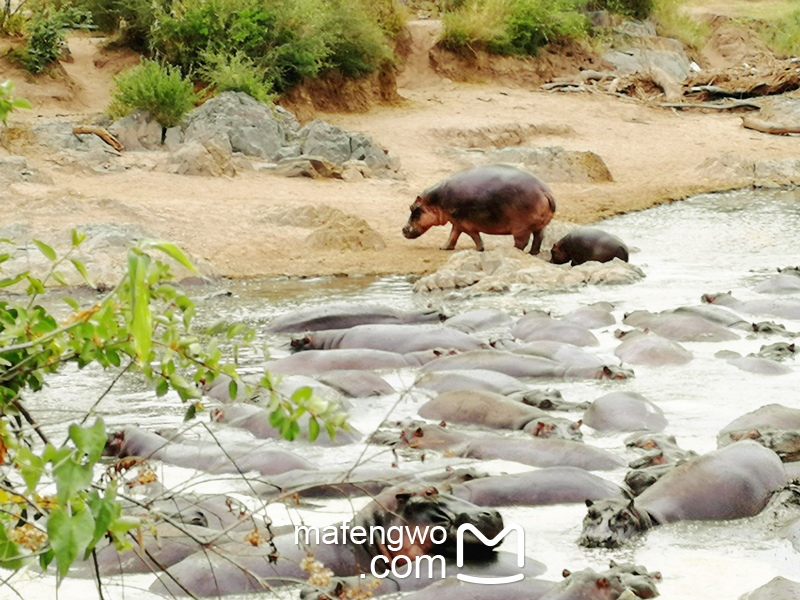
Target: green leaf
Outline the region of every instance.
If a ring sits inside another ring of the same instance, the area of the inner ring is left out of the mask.
[[[91,485],[92,479],[92,465],[89,464],[85,465],[67,448],[58,453],[62,455],[65,450],[67,455],[57,461],[53,461],[53,475],[56,482],[57,490],[57,496],[59,504],[63,506],[79,491],[87,488]]]
[[[62,300],[69,305],[72,309],[76,311],[79,310],[80,306],[78,302],[72,298],[68,297],[63,297]]]
[[[156,393],[158,397],[164,396],[169,390],[169,385],[167,379],[162,377],[158,381],[156,385]]]
[[[141,364],[148,364],[151,345],[152,319],[149,303],[149,290],[146,283],[147,269],[149,265],[149,257],[143,254],[139,254],[129,249],[128,256],[132,313],[131,328],[137,357]]]
[[[82,262],[77,259],[71,258],[70,257],[70,261],[82,277],[87,284],[94,289],[96,289],[96,286]],[[74,239],[73,242],[74,245]]]
[[[231,380],[228,387],[229,387],[229,394],[231,399],[234,400],[237,398],[238,390],[238,385],[236,381],[235,380]]]
[[[298,389],[292,394],[291,398],[295,403],[299,403],[310,399],[313,393],[313,391],[309,386],[305,386]]]
[[[96,463],[102,455],[103,450],[108,439],[106,435],[102,419],[97,419],[94,426],[86,428],[82,428],[76,424],[69,427],[69,436],[77,446],[78,450],[86,454],[92,464]]]
[[[74,229],[71,231],[72,243],[72,247],[77,247],[86,239],[86,235]]]
[[[198,409],[196,404],[191,404],[188,408],[184,416],[184,422],[194,419],[197,413]]]
[[[8,287],[20,282],[28,276],[28,272],[24,272],[17,275],[17,276],[0,280],[0,288]]]
[[[29,494],[33,492],[44,470],[45,461],[40,457],[36,455],[27,447],[22,446],[18,448],[16,455],[16,464],[27,486]]]
[[[66,575],[71,565],[79,555],[83,554],[92,541],[95,528],[95,522],[90,510],[83,510],[72,516],[68,514],[66,510],[56,507],[50,514],[47,525],[48,537],[56,559],[58,573],[62,577]]]
[[[320,427],[318,422],[315,417],[311,417],[309,421],[309,425],[308,438],[310,442],[314,442],[317,438],[320,431]]]
[[[181,264],[194,273],[199,275],[199,273],[183,251],[173,244],[166,242],[160,242],[153,245],[153,247],[161,251]]]
[[[27,99],[21,98],[15,98],[11,103],[14,108],[32,109],[32,105]]]
[[[325,427],[328,433],[331,440],[335,440],[336,429],[335,425],[329,422],[325,422]]]
[[[67,287],[69,285],[65,278],[64,278],[63,274],[58,271],[52,271],[51,275],[56,282],[60,285]]]
[[[121,507],[116,500],[116,488],[112,486],[108,486],[105,492],[105,496],[101,498],[98,493],[94,491],[89,501],[89,505],[95,522],[94,533],[91,541],[86,549],[84,559],[88,558],[89,554],[96,544],[106,533],[114,520],[118,518],[121,512]]]
[[[54,262],[57,260],[57,256],[53,248],[41,241],[34,239],[32,239],[33,242],[38,248],[45,257],[52,262]]]
[[[269,421],[271,426],[277,429],[281,428],[285,419],[284,409],[280,406],[270,414]]]

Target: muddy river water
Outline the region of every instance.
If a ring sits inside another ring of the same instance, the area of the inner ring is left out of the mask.
[[[706,195],[606,220],[598,226],[624,239],[632,250],[630,260],[646,273],[645,279],[630,285],[586,286],[556,291],[538,291],[522,286],[501,294],[472,295],[459,291],[435,295],[414,294],[412,281],[404,277],[250,281],[224,285],[233,295],[211,295],[198,301],[199,319],[208,322],[221,318],[246,322],[259,330],[259,339],[278,355],[286,354],[288,337],[263,333],[272,318],[301,306],[339,301],[375,302],[409,310],[433,306],[453,315],[477,308],[499,309],[516,318],[531,309],[543,309],[558,317],[578,307],[600,301],[613,303],[617,325],[595,331],[601,345],[592,351],[617,364],[613,351],[620,342],[613,336],[625,313],[638,309],[657,311],[698,304],[703,293],[731,291],[740,300],[763,298],[753,288],[776,273],[775,268],[800,265],[800,190],[744,190]],[[731,522],[685,522],[659,527],[622,550],[584,549],[576,544],[586,509],[582,504],[530,508],[506,507],[500,509],[506,521],[524,525],[528,555],[547,564],[546,579],[559,580],[562,569],[606,568],[609,560],[632,561],[662,573],[661,597],[671,599],[734,599],[779,575],[800,580],[800,555],[770,521],[758,517]],[[745,355],[784,337],[746,338],[738,340],[716,343],[683,343],[695,358],[683,366],[635,366],[635,378],[619,381],[597,380],[529,380],[530,387],[557,388],[569,402],[591,401],[611,391],[636,391],[657,404],[668,418],[667,434],[675,435],[680,446],[703,454],[716,448],[716,433],[734,418],[773,401],[800,409],[800,365],[789,358],[790,374],[770,376],[742,371],[713,355],[721,350],[733,350]],[[83,414],[108,385],[109,374],[87,370],[60,375],[30,405],[52,432]],[[98,408],[110,429],[133,422],[148,428],[181,427],[182,406],[156,398],[136,377],[126,377]],[[381,373],[398,390],[398,394],[357,401],[349,422],[363,433],[374,430],[392,409],[391,419],[412,417],[428,396],[411,388],[417,373],[410,371]],[[277,524],[300,516],[309,523],[336,523],[366,502],[331,502],[314,510],[290,511],[272,504],[267,511]],[[169,485],[192,485],[196,491],[242,490],[240,483],[201,476],[182,468],[158,467],[159,476]],[[332,449],[278,442],[322,466],[344,466],[358,459],[365,447],[356,445]],[[153,576],[137,576],[111,580],[104,598],[157,598],[146,590]],[[56,597],[54,579],[31,573],[14,576],[15,589],[25,598]],[[584,440],[630,459],[637,456],[624,448],[625,434],[601,435],[584,426]],[[63,599],[95,597],[97,593],[92,580],[66,580],[57,595]],[[424,466],[400,452],[400,466],[432,470],[448,464],[465,464],[463,459],[427,457]],[[491,473],[525,471],[530,467],[510,462],[493,461],[477,467]],[[363,460],[389,468],[395,457],[378,447],[369,448]],[[800,322],[767,315],[742,315],[749,321],[775,320],[791,331],[800,331]],[[242,357],[247,370],[254,371],[262,357],[256,352]],[[627,469],[600,473],[619,484]],[[800,302],[800,294],[782,294],[782,300]],[[495,330],[478,334],[487,340],[502,333]],[[7,588],[0,590],[0,597],[15,597]],[[576,421],[581,412],[567,414]]]

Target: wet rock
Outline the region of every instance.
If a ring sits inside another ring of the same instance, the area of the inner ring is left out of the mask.
[[[575,267],[552,264],[511,247],[481,252],[470,250],[458,251],[435,273],[421,278],[415,285],[415,291],[429,291],[459,288],[467,288],[471,292],[507,291],[512,284],[519,284],[537,289],[554,289],[589,283],[595,284],[628,283],[640,280],[645,275],[639,268],[617,259],[606,263],[591,262]]]
[[[793,581],[780,576],[776,576],[767,583],[760,587],[739,597],[739,600],[800,600],[800,582]]]
[[[142,110],[136,110],[125,117],[111,124],[107,130],[122,144],[125,151],[132,151],[155,150],[161,147],[164,127],[158,123],[150,112]]]
[[[542,179],[549,182],[596,182],[613,181],[612,175],[600,156],[592,152],[570,151],[558,146],[537,148],[518,146],[505,147],[507,148],[489,150],[456,148],[445,150],[448,154],[466,166],[475,166],[483,164],[506,163],[517,165],[532,172]]]

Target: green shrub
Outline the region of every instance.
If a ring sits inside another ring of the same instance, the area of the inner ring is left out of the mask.
[[[498,54],[535,55],[542,46],[555,41],[580,38],[587,34],[589,27],[587,16],[575,10],[584,3],[580,0],[475,0],[451,13],[446,14],[443,18],[445,29],[442,39],[443,46],[453,49],[476,46]]]
[[[124,71],[114,78],[117,90],[109,110],[111,117],[117,119],[137,109],[148,110],[162,126],[168,128],[177,125],[198,100],[191,81],[183,79],[178,68],[162,65],[156,61],[144,60],[141,64]]]
[[[603,9],[613,13],[636,19],[644,19],[651,15],[656,5],[657,0],[592,0],[589,6],[594,10],[598,10]]]
[[[32,73],[41,73],[61,56],[65,43],[67,29],[87,26],[91,19],[86,12],[71,8],[58,8],[45,6],[35,13],[26,25],[27,39],[25,46],[13,55],[25,69]]]
[[[385,35],[404,31],[406,16],[397,0],[75,0],[82,7],[91,12],[98,26],[105,31],[116,33],[119,41],[171,65],[178,66],[184,76],[201,71],[209,78],[215,69],[234,70],[239,78],[246,58],[276,92],[282,92],[306,77],[314,77],[327,69],[338,69],[347,75],[358,76],[373,71],[392,59],[393,55]],[[229,78],[233,73],[225,72],[218,77]],[[207,64],[209,57],[216,57],[215,62]],[[257,82],[249,75],[251,85]]]
[[[203,57],[203,64],[198,71],[202,80],[210,84],[216,93],[227,91],[241,91],[262,102],[271,102],[274,96],[270,82],[266,79],[266,70],[257,66],[246,56],[238,52],[232,56],[224,54],[206,53]]]
[[[333,3],[331,10],[323,26],[329,40],[330,52],[326,62],[330,67],[338,69],[347,76],[358,77],[372,72],[382,64],[392,60],[392,52],[388,47],[382,30],[376,22],[369,19],[363,7],[357,3],[345,0]]]
[[[785,57],[800,56],[800,8],[786,16],[774,22],[764,21],[759,21],[755,23],[755,28],[759,35],[765,43],[776,55]]]
[[[697,49],[703,46],[708,36],[709,28],[707,23],[697,21],[682,10],[683,0],[657,0],[654,8],[653,15],[659,35],[677,39],[686,46]]]

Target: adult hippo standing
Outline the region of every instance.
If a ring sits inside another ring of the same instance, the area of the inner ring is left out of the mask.
[[[553,247],[551,253],[551,262],[555,264],[571,263],[573,267],[590,261],[607,262],[617,258],[627,262],[629,258],[628,248],[623,241],[613,235],[595,228],[582,227],[575,230],[560,239]]]
[[[433,226],[452,224],[452,230],[443,250],[453,250],[461,233],[469,235],[475,243],[478,251],[484,251],[484,246],[480,234],[513,235],[516,249],[524,250],[533,233],[530,255],[538,254],[542,243],[543,231],[552,218],[556,208],[555,198],[547,184],[528,172],[509,165],[495,164],[471,168],[461,171],[423,191],[411,206],[409,221],[403,229],[403,235],[410,240],[420,236]]]
[[[773,492],[788,480],[788,476],[779,458],[773,451],[751,441],[742,441],[678,465],[635,499],[626,503],[617,500],[587,501],[588,513],[583,522],[583,530],[578,542],[583,546],[617,548],[636,534],[661,524],[684,520],[727,520],[754,516],[764,508]]]

